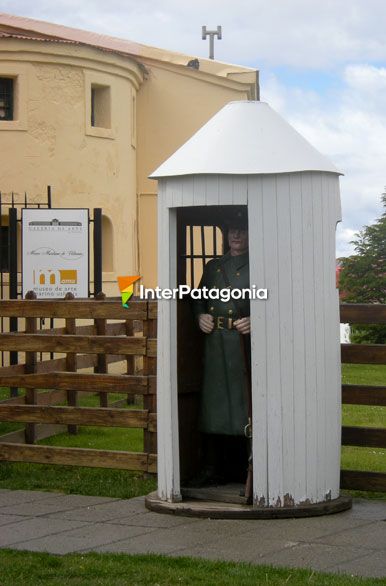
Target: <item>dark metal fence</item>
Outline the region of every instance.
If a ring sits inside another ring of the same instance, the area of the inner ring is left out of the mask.
[[[26,192],[22,194],[14,192],[6,193],[0,191],[0,300],[17,299],[22,297],[22,282],[19,278],[20,272],[19,266],[20,262],[19,256],[21,252],[21,210],[26,208],[43,209],[52,209],[52,193],[51,186],[47,186],[46,196],[30,198]],[[89,221],[93,226],[93,261],[94,283],[93,291],[89,290],[89,297],[96,297],[102,290],[102,210],[94,207],[93,216]],[[0,316],[0,333],[18,331],[18,320],[16,316],[6,318]],[[10,352],[8,364],[13,365],[18,363],[18,352]],[[6,356],[2,350],[1,355],[1,366],[5,366]],[[54,328],[54,318],[49,318],[49,325],[50,329]],[[17,396],[17,389],[11,389],[11,396]]]
[[[5,193],[0,191],[0,299],[17,299],[21,294],[21,287],[18,278],[18,254],[20,229],[18,227],[18,210],[25,208],[51,208],[51,186],[47,186],[47,195],[42,197],[42,201],[29,198],[27,193],[21,194],[15,192]],[[4,316],[0,318],[0,331],[17,331],[17,318],[13,317],[9,318],[9,322],[5,324]],[[18,359],[17,352],[11,352],[9,359],[11,365],[17,364]],[[4,352],[1,352],[1,365],[4,366]],[[17,389],[11,389],[11,395],[17,395]]]

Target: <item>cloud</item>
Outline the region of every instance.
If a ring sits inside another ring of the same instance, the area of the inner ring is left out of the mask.
[[[348,256],[354,253],[354,247],[351,243],[355,237],[356,231],[349,228],[344,228],[341,223],[337,228],[336,241],[336,246],[337,250],[336,257]]]
[[[373,222],[381,213],[380,196],[386,184],[386,108],[381,97],[386,87],[386,68],[373,66],[352,64],[345,67],[342,73],[342,82],[339,92],[335,90],[332,98],[328,94],[323,96],[308,92],[296,87],[283,87],[273,74],[268,78],[263,94],[274,107],[306,138],[319,150],[330,158],[345,174],[341,179],[341,189],[343,221],[338,229],[337,238],[338,256],[353,253],[353,248],[349,243],[355,233],[365,225]]]
[[[298,68],[332,68],[348,62],[381,60],[386,58],[386,38],[384,33],[385,11],[384,0],[326,0],[322,3],[305,0],[276,0],[270,3],[263,0],[239,0],[231,3],[220,0],[197,0],[193,2],[186,0],[112,0],[107,3],[103,0],[85,0],[81,2],[73,0],[0,0],[0,10],[83,28],[201,56],[208,55],[207,42],[201,41],[201,25],[212,27],[223,25],[223,40],[216,43],[216,56],[221,60],[257,66],[269,66],[286,65]]]
[[[140,0],[82,0],[33,0],[0,0],[0,10],[120,37],[197,56],[208,56],[208,42],[201,41],[201,26],[215,27],[223,25],[223,39],[215,44],[216,59],[253,66],[262,70],[262,96],[317,148],[329,157],[346,174],[341,179],[343,222],[338,231],[338,255],[348,254],[352,249],[348,243],[355,232],[373,221],[381,213],[380,196],[386,184],[386,66],[386,37],[384,30],[386,7],[384,0],[326,0],[322,3],[305,0],[277,0],[269,3],[264,0],[242,0],[232,3],[221,0]],[[288,78],[275,72],[275,68],[287,68]]]

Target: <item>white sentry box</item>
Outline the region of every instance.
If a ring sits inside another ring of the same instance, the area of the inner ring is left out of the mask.
[[[158,285],[163,289],[176,287],[177,209],[182,207],[247,205],[249,221],[250,283],[268,289],[268,301],[251,300],[252,403],[253,407],[253,507],[293,507],[331,501],[339,497],[341,433],[341,379],[339,329],[339,300],[335,282],[335,226],[341,219],[339,184],[340,172],[267,104],[260,102],[232,102],[224,107],[186,143],[150,176],[159,181],[158,202]],[[158,305],[158,367],[157,371],[158,447],[158,499],[167,502],[181,501],[178,425],[177,370],[177,301],[159,300]]]

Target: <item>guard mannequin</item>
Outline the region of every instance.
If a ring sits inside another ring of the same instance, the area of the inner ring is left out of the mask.
[[[247,443],[245,439],[245,428],[248,423],[248,394],[247,381],[250,371],[250,306],[249,299],[235,300],[231,298],[228,302],[217,299],[203,299],[195,301],[194,308],[198,326],[205,335],[204,368],[203,386],[201,394],[200,425],[204,440],[204,470],[198,481],[200,485],[219,484],[231,481],[245,482],[248,458]],[[210,289],[249,288],[248,228],[246,215],[241,212],[228,222],[227,234],[229,250],[223,257],[211,261],[205,266],[199,288],[206,287]]]

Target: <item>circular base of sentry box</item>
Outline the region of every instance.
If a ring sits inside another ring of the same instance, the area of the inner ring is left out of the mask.
[[[168,502],[161,500],[156,492],[150,493],[145,499],[145,504],[148,510],[160,513],[192,517],[219,519],[266,519],[311,517],[338,513],[350,509],[352,505],[352,498],[348,496],[340,496],[339,498],[318,503],[278,507],[258,507],[246,504],[244,498],[239,496],[239,491],[233,487],[222,487],[198,488],[194,489],[190,488],[181,490],[183,500],[176,502]]]

